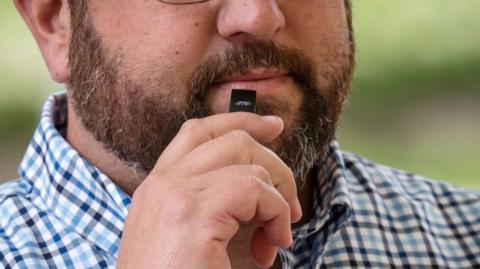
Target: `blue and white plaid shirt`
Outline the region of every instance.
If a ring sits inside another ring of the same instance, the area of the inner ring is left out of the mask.
[[[480,268],[480,194],[439,183],[414,175],[372,163],[356,155],[341,152],[336,143],[332,143],[328,158],[318,165],[318,177],[313,202],[315,213],[311,221],[293,232],[294,242],[291,248],[280,251],[283,268],[336,268],[341,267],[384,268]],[[123,226],[131,200],[125,193],[100,171],[76,152],[64,139],[67,115],[65,94],[58,94],[49,98],[44,108],[40,122],[19,169],[21,178],[0,187],[0,265],[6,268],[103,268],[115,266]]]

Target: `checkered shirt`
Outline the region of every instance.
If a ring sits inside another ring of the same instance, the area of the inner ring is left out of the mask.
[[[373,163],[356,155],[340,151],[337,142],[332,142],[328,158],[316,165],[317,180],[314,191],[314,215],[309,222],[293,231],[294,244],[290,247],[279,252],[284,268],[480,268],[480,193],[465,190]],[[128,196],[105,175],[76,152],[65,140],[67,112],[65,92],[50,97],[45,105],[40,122],[19,169],[20,179],[0,186],[0,266],[7,268],[99,268],[115,267],[123,226],[131,200]]]

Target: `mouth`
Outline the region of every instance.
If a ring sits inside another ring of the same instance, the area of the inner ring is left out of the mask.
[[[219,84],[233,82],[239,82],[256,81],[272,79],[283,76],[288,75],[288,72],[283,71],[274,69],[258,68],[257,69],[253,69],[248,72],[249,73],[244,74],[231,76],[225,79],[220,80],[216,81],[213,83],[214,85]]]
[[[263,68],[251,69],[247,74],[236,75],[220,80],[216,81],[212,84],[212,88],[218,90],[225,91],[229,91],[233,89],[248,89],[257,91],[257,95],[270,95],[276,92],[280,91],[285,90],[286,85],[291,81],[291,77],[289,73],[281,70]]]

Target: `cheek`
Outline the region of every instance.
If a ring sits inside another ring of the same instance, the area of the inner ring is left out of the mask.
[[[297,42],[298,46],[312,61],[316,69],[316,76],[320,90],[325,91],[330,88],[332,81],[332,75],[339,74],[349,63],[349,56],[351,52],[347,20],[343,1],[340,1],[341,5],[332,1],[328,4],[329,1],[318,1],[314,6],[295,10],[293,13],[289,13],[288,22],[290,23],[287,29]],[[322,93],[327,94],[327,92]]]
[[[339,46],[344,46],[348,41],[348,26],[345,8],[343,0],[317,0],[313,1],[305,0],[299,0],[301,3],[294,9],[290,8],[285,13],[287,25],[286,29],[288,36],[291,36],[303,51],[311,57],[316,57],[320,56],[332,48]]]
[[[135,80],[155,79],[159,77],[167,77],[176,84],[185,85],[192,71],[205,53],[208,42],[208,18],[208,14],[201,16],[192,13],[194,9],[187,9],[169,5],[162,5],[154,1],[147,2],[143,1],[126,1],[118,0],[114,3],[101,3],[106,1],[94,1],[92,10],[94,26],[102,40],[102,44],[107,54],[113,56],[117,56],[123,71]]]

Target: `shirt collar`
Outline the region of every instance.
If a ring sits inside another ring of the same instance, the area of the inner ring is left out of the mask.
[[[318,172],[314,186],[314,199],[313,203],[314,213],[312,219],[307,223],[299,227],[293,231],[293,243],[291,247],[287,249],[281,249],[280,254],[285,268],[295,268],[297,263],[305,263],[304,259],[309,259],[308,264],[317,264],[321,263],[322,254],[326,245],[337,231],[339,231],[349,220],[353,211],[347,187],[347,175],[344,161],[337,141],[332,141],[329,147],[328,156],[317,164]]]
[[[65,93],[59,93],[51,96],[44,105],[40,122],[28,147],[24,158],[19,168],[20,175],[31,182],[36,199],[41,199],[46,211],[53,213],[64,226],[74,229],[80,235],[108,253],[117,255],[123,225],[131,199],[105,175],[94,166],[80,156],[76,150],[71,147],[65,139],[67,119],[67,99]]]

